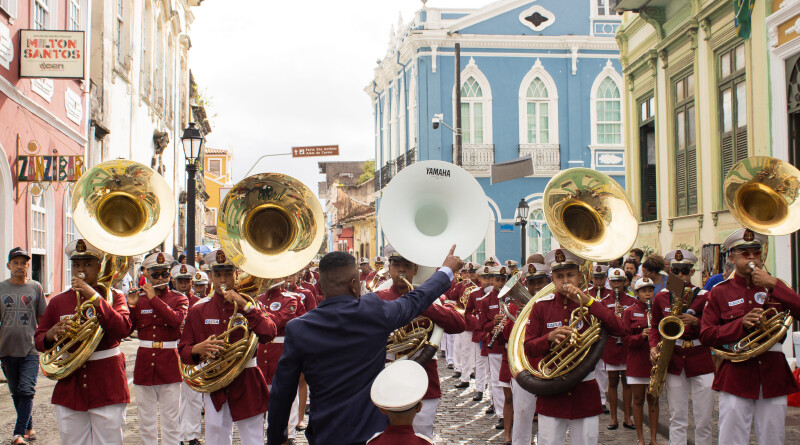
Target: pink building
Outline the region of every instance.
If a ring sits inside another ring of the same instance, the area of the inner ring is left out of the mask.
[[[84,79],[20,78],[21,29],[85,31],[86,46],[77,50],[84,52],[83,66],[88,68],[88,0],[0,0],[0,150],[3,155],[0,160],[0,252],[3,258],[12,247],[20,246],[32,253],[32,277],[41,282],[48,294],[59,292],[68,285],[69,267],[64,255],[64,246],[78,235],[73,225],[69,208],[70,193],[75,175],[80,173],[87,143],[87,124],[89,88],[88,69],[84,69]],[[6,279],[9,273],[4,266],[0,278]]]

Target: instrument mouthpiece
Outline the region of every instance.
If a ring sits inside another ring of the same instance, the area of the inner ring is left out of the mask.
[[[750,271],[755,271],[756,267],[755,263],[751,261],[751,262],[748,263],[748,267],[752,270]]]

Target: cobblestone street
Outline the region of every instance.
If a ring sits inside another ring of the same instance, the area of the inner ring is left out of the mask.
[[[503,431],[494,429],[497,417],[484,414],[490,402],[486,396],[482,402],[472,402],[473,387],[463,390],[453,387],[459,380],[452,378],[453,372],[444,366],[444,360],[439,359],[439,366],[443,394],[436,421],[436,443],[440,445],[475,444],[503,444]],[[34,425],[39,438],[35,443],[39,445],[54,445],[60,443],[54,411],[49,401],[55,383],[40,374],[34,405]],[[123,342],[121,347],[126,359],[132,402],[128,407],[125,431],[125,444],[140,444],[138,432],[137,409],[133,396],[132,379],[133,366],[138,340]],[[601,415],[599,443],[606,445],[616,444],[627,445],[636,443],[636,431],[621,428],[612,432],[605,428],[609,421],[608,415]],[[6,385],[0,385],[0,428],[3,432],[0,441],[5,442],[9,439],[15,419],[15,414]],[[786,444],[800,444],[800,408],[789,407],[786,423]],[[668,409],[665,396],[661,400],[659,444],[667,444]],[[690,412],[690,422],[689,443],[693,444],[693,426],[692,417]],[[717,422],[718,414],[715,410],[714,417],[714,435],[717,436]],[[298,443],[305,444],[304,436],[300,432]],[[238,443],[238,437],[235,433],[234,443]],[[756,443],[752,434],[750,443]],[[618,420],[622,422],[621,412]]]

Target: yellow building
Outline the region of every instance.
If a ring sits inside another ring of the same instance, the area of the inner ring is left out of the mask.
[[[752,155],[770,155],[769,75],[765,19],[770,6],[758,1],[752,15],[752,31],[749,38],[738,37],[734,21],[734,6],[731,0],[621,0],[616,8],[626,11],[617,34],[626,86],[624,93],[626,141],[626,165],[632,166],[626,173],[626,186],[633,203],[640,216],[638,247],[662,254],[679,247],[693,251],[703,261],[700,265],[705,273],[714,273],[721,265],[721,256],[712,254],[731,232],[741,227],[726,208],[722,188],[725,175],[736,162]]]
[[[205,202],[207,209],[206,226],[216,226],[217,220],[217,212],[221,202],[227,192],[232,186],[232,156],[227,150],[209,147],[205,147],[203,171],[205,189],[210,198]],[[215,232],[211,233],[206,230],[206,238],[216,241]]]

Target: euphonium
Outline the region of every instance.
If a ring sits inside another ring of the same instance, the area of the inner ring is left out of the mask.
[[[437,350],[444,332],[442,328],[434,323],[427,317],[420,315],[414,319],[408,324],[392,332],[387,340],[387,354],[395,354],[395,360],[399,360],[411,358],[424,366],[433,356]],[[398,278],[408,287],[409,291],[414,290],[414,285],[407,280],[405,275],[401,274]]]
[[[385,280],[388,275],[388,266],[376,271],[369,283],[366,284],[367,289],[370,291],[375,291],[377,287],[380,283],[382,279]]]
[[[469,296],[480,287],[476,285],[470,280],[468,280],[468,284],[463,290],[455,306],[457,311],[463,316],[465,313],[466,307],[469,301]]]
[[[679,278],[671,274],[666,288],[670,291],[670,315],[664,318],[659,322],[658,329],[661,339],[656,347],[657,362],[651,369],[648,393],[653,397],[659,397],[662,390],[669,364],[674,351],[675,342],[684,334],[685,325],[679,317],[691,303],[695,295],[689,287],[685,287],[685,283]]]

